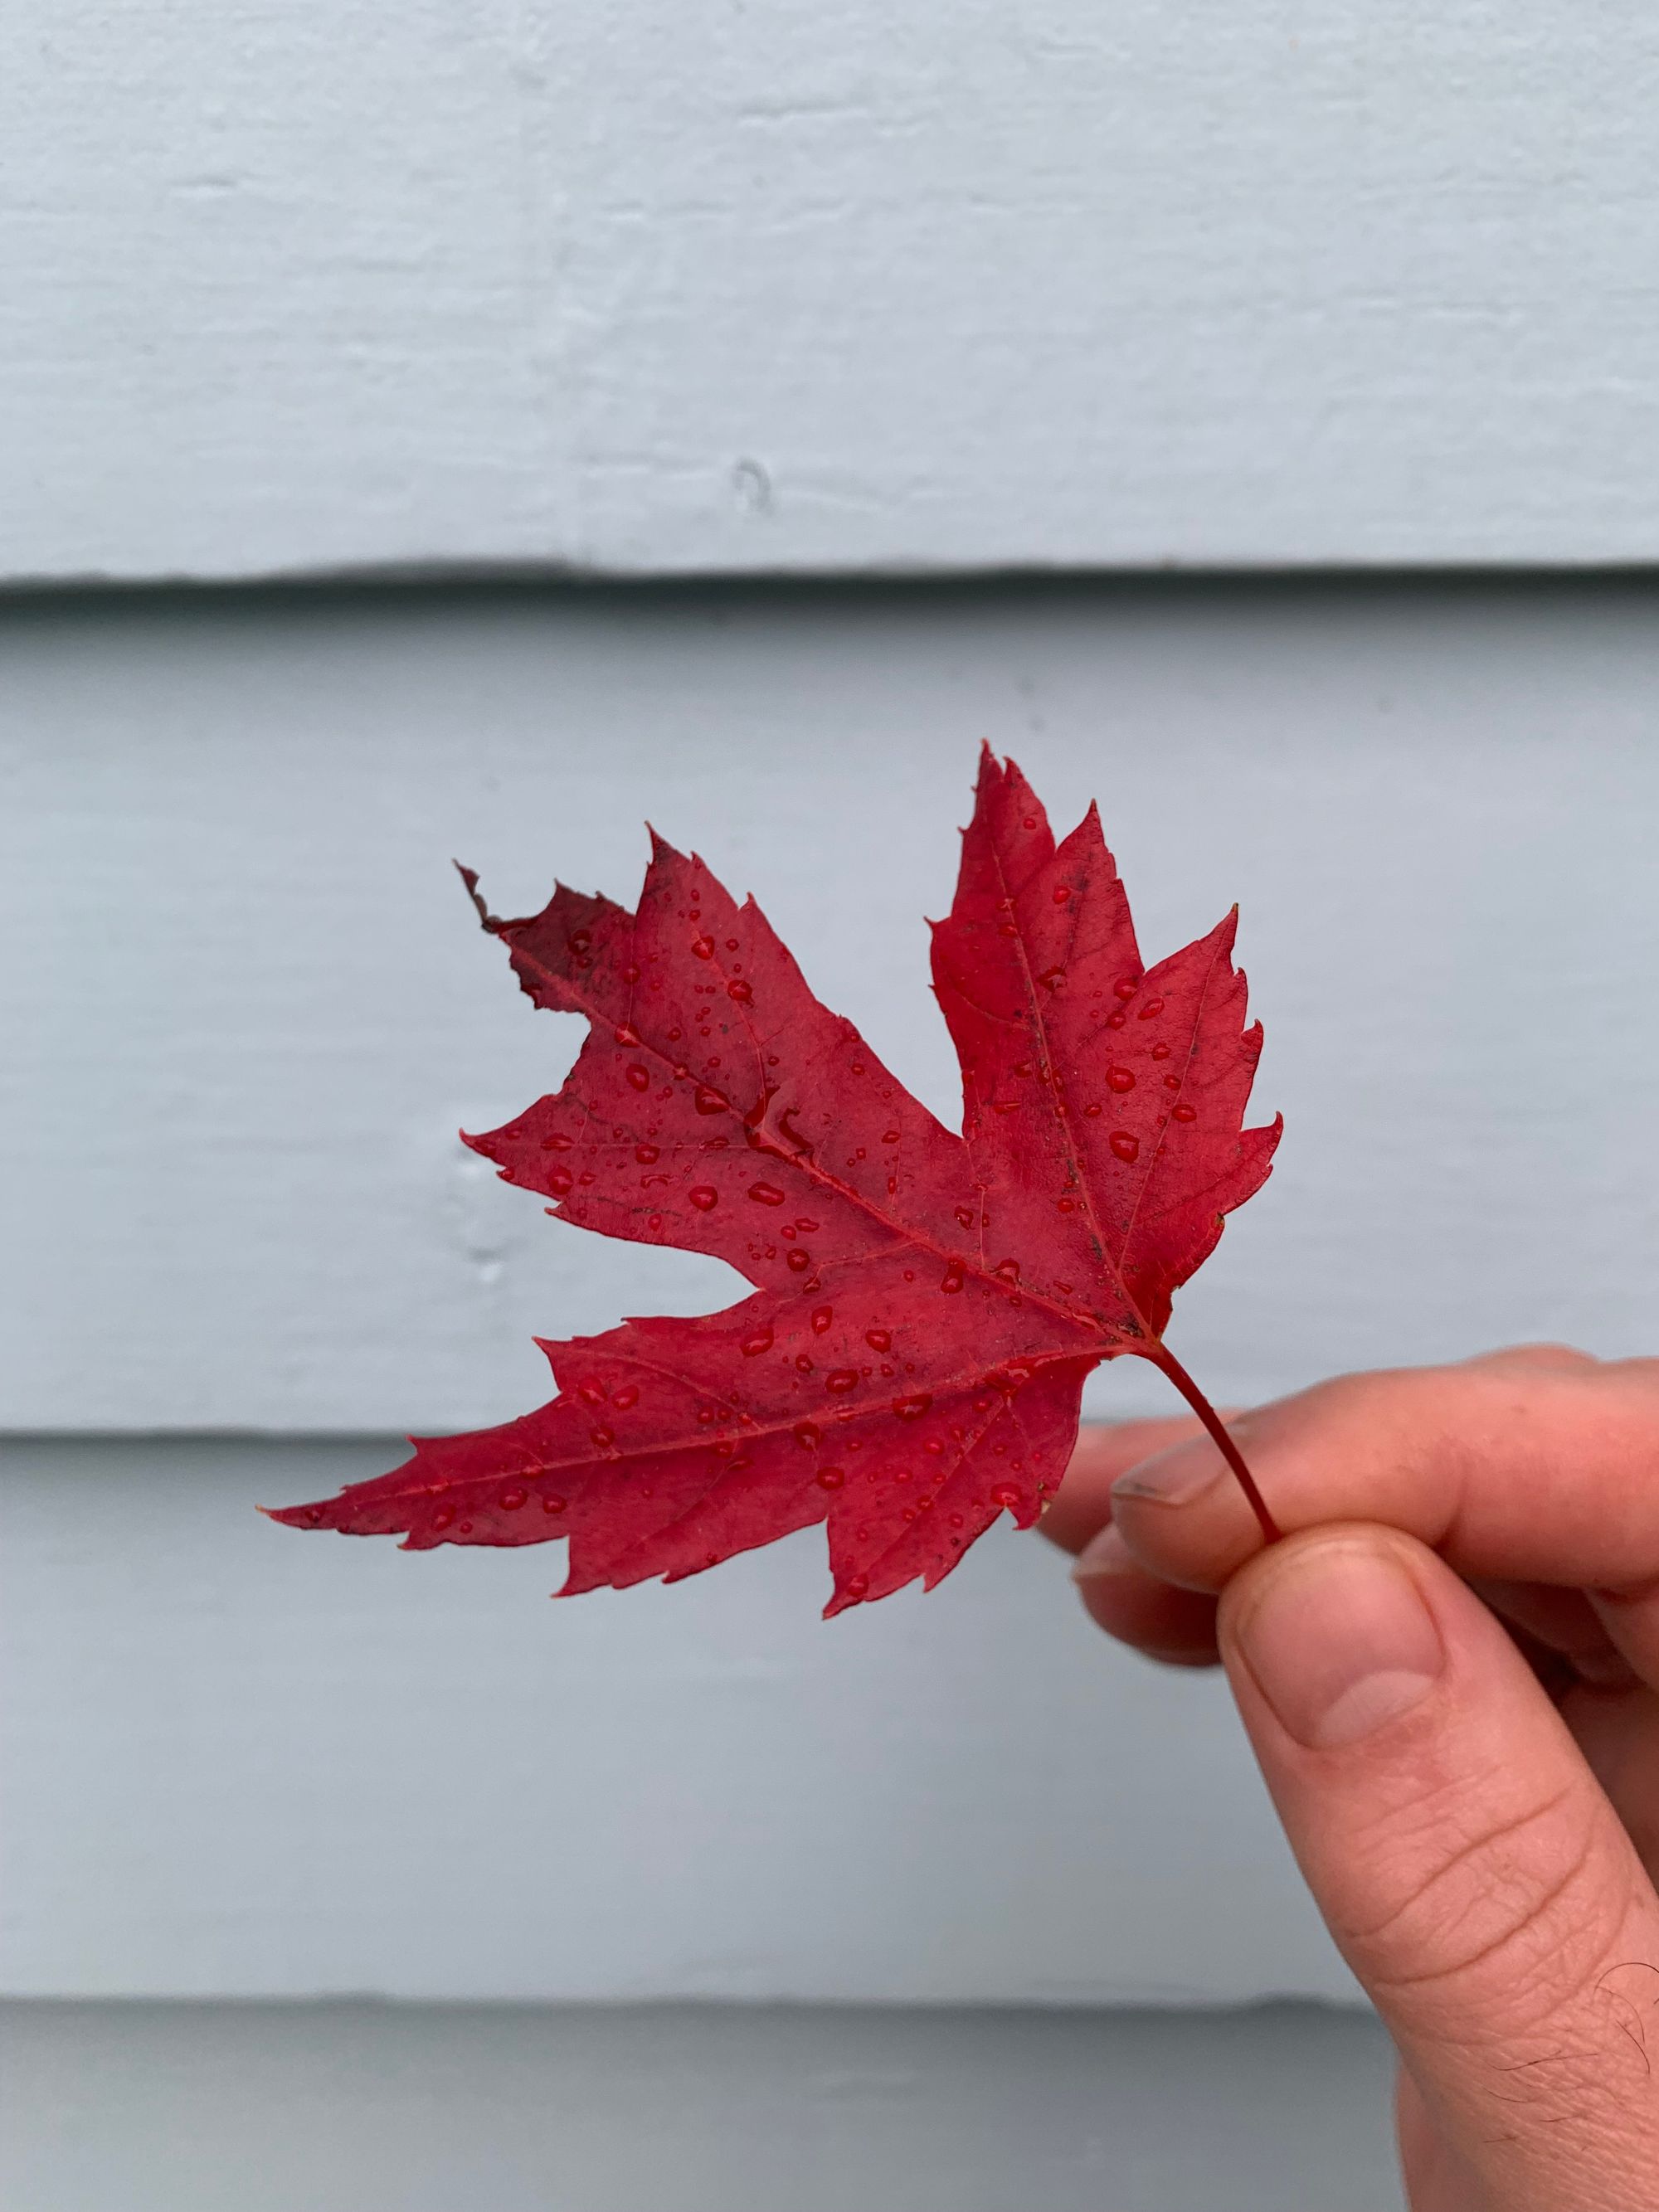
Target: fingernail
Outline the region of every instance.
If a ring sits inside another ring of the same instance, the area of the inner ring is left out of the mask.
[[[1203,1441],[1174,1445],[1136,1465],[1120,1476],[1112,1486],[1112,1497],[1145,1500],[1168,1505],[1186,1504],[1211,1488],[1227,1471],[1213,1446]]]
[[[1293,1551],[1279,1564],[1246,1613],[1234,1625],[1233,1638],[1253,1677],[1287,1733],[1309,1748],[1348,1746],[1411,1710],[1425,1698],[1443,1669],[1445,1654],[1437,1626],[1410,1573],[1388,1556],[1340,1544],[1323,1544]]]
[[[1120,1577],[1140,1571],[1118,1528],[1109,1523],[1093,1537],[1079,1556],[1073,1569],[1073,1579],[1080,1583],[1104,1577]]]

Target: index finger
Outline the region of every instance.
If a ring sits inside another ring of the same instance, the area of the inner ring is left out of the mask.
[[[1630,1591],[1659,1580],[1659,1359],[1602,1363],[1554,1347],[1537,1347],[1461,1365],[1348,1376],[1237,1417],[1228,1423],[1280,1528],[1286,1534],[1333,1520],[1382,1522],[1419,1536],[1464,1576]],[[1152,1571],[1190,1588],[1217,1591],[1262,1542],[1249,1506],[1207,1438],[1170,1448],[1117,1478],[1110,1512],[1132,1551]]]
[[[1112,1518],[1112,1487],[1121,1475],[1170,1446],[1204,1436],[1202,1424],[1192,1417],[1171,1417],[1083,1425],[1059,1490],[1038,1522],[1042,1533],[1068,1553],[1078,1553]]]

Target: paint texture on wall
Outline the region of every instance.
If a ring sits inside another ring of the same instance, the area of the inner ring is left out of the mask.
[[[1567,0],[1438,12],[1395,0],[1231,10],[1139,0],[1091,12],[1052,0],[743,9],[721,0],[484,0],[477,7],[233,0],[119,9],[65,0],[0,26],[0,267],[7,307],[0,374],[0,575],[225,576],[368,564],[527,562],[611,572],[1652,559],[1659,550],[1659,392],[1649,375],[1659,301],[1650,275],[1659,178],[1650,157],[1659,23],[1643,11]]]

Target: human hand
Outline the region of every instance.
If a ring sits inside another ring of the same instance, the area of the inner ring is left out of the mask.
[[[1270,1548],[1218,1454],[1190,1419],[1086,1429],[1043,1529],[1073,1552],[1085,1604],[1100,1626],[1153,1658],[1189,1666],[1222,1662],[1300,1866],[1339,1947],[1390,2030],[1401,2060],[1396,2120],[1413,2212],[1654,2212],[1659,2206],[1659,1359],[1605,1364],[1557,1346],[1525,1346],[1452,1367],[1350,1376],[1229,1420],[1285,1539]]]

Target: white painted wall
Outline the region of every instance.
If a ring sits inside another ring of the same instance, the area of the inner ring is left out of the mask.
[[[1164,1680],[1100,1646],[1035,1540],[989,1540],[947,1588],[821,1628],[813,1536],[680,1588],[546,1607],[555,1561],[301,1542],[248,1510],[386,1463],[388,1430],[497,1419],[542,1387],[529,1337],[725,1296],[724,1270],[562,1231],[453,1143],[555,1082],[574,1042],[517,999],[444,867],[461,850],[507,908],[540,897],[553,869],[627,895],[647,812],[760,895],[817,981],[936,1107],[952,1090],[919,917],[945,903],[975,739],[1014,746],[1064,818],[1098,794],[1154,949],[1242,900],[1283,1164],[1180,1307],[1178,1346],[1220,1398],[1258,1396],[1335,1367],[1557,1334],[1608,1352],[1651,1349],[1659,1317],[1654,1183],[1654,599],[1646,587],[992,592],[975,594],[46,599],[0,608],[0,1486],[8,1583],[0,1613],[0,1986],[39,1996],[874,1998],[1088,2003],[1351,1991],[1302,1897],[1215,1683]],[[0,18],[0,582],[518,567],[596,574],[1647,562],[1659,555],[1652,132],[1659,28],[1611,4],[1167,6],[745,9],[740,0],[372,7],[360,0],[64,0]],[[437,2202],[468,2130],[495,2151],[489,2212],[615,2202],[768,2203],[806,2139],[833,2204],[872,2142],[894,2206],[1095,2200],[1108,2171],[1129,2212],[1198,2204],[1359,2203],[1334,2053],[1092,2021],[1060,2050],[988,2018],[919,2039],[920,2125],[894,2120],[904,2068],[839,2059],[845,2023],[802,2022],[807,2092],[779,2077],[769,2022],[605,2048],[672,2139],[585,2089],[556,2152],[521,2124],[598,2032],[485,2016],[331,2036],[308,2077],[268,2014],[111,2014],[94,2003],[68,2041],[23,2006],[31,2132],[6,2148],[40,2212],[103,2212],[110,2160],[128,2212],[265,2187],[273,2212],[357,2200],[402,2143],[399,2212]],[[1200,2053],[1235,2105],[1171,2104],[1148,2057]],[[1020,2112],[954,2166],[997,2077]],[[769,2138],[738,2093],[763,2075],[795,2123]],[[1119,1371],[1096,1410],[1159,1404],[1151,1376]],[[1123,2085],[1102,2132],[1077,2053]],[[328,2100],[351,2069],[383,2136]]]
[[[28,2212],[1399,2212],[1388,2119],[1386,2039],[1366,2015],[1280,2006],[1224,2014],[1138,2011],[1105,2016],[1029,2011],[592,2007],[563,2011],[357,2005],[310,2007],[3,2006],[0,2014],[8,2100],[0,2151],[0,2202]]]
[[[817,1531],[683,1584],[549,1604],[560,1575],[555,1551],[399,1553],[392,1545],[303,1539],[259,1520],[254,1504],[312,1496],[377,1470],[391,1444],[10,1443],[1,1481],[0,1989],[9,1995],[623,2000],[689,1996],[827,2002],[1227,2002],[1264,1994],[1356,1996],[1304,1895],[1218,1680],[1162,1672],[1105,1644],[1078,1606],[1060,1556],[1037,1536],[989,1535],[945,1585],[821,1622],[825,1577]]]
[[[1445,10],[1413,0],[1277,0],[1244,10],[1143,0],[1091,10],[1055,0],[744,8],[738,0],[413,0],[392,12],[369,0],[53,0],[0,21],[0,574],[236,575],[331,565],[520,561],[617,570],[1652,559],[1659,547],[1653,134],[1659,23],[1611,0],[1521,0]]]
[[[507,913],[541,902],[555,874],[631,899],[643,868],[645,817],[758,896],[818,988],[942,1115],[957,1113],[953,1058],[927,986],[925,914],[947,906],[979,737],[1012,747],[1066,824],[1097,794],[1151,952],[1172,949],[1242,901],[1241,951],[1267,1033],[1257,1100],[1288,1120],[1274,1175],[1177,1304],[1173,1342],[1218,1399],[1280,1391],[1340,1367],[1459,1355],[1511,1338],[1561,1335],[1613,1355],[1659,1337],[1659,1183],[1650,1170],[1659,1058],[1648,1007],[1659,951],[1650,831],[1659,799],[1659,629],[1650,590],[1113,591],[814,597],[574,595],[11,606],[0,627],[0,1018],[8,1267],[0,1279],[0,1425],[70,1431],[246,1427],[362,1432],[468,1425],[525,1409],[547,1389],[533,1337],[596,1330],[627,1312],[709,1310],[737,1292],[720,1263],[605,1241],[556,1222],[457,1143],[458,1127],[492,1127],[558,1082],[581,1025],[531,1011],[449,870],[459,853]],[[1148,1410],[1170,1402],[1152,1370],[1125,1361],[1096,1379],[1097,1410]]]
[[[1651,1022],[1659,903],[1650,866],[1659,640],[1650,589],[1186,587],[750,595],[591,592],[13,603],[0,624],[3,1276],[0,1426],[84,1434],[6,1450],[1,1802],[6,1985],[31,1993],[645,1997],[674,1994],[1073,2002],[1347,1990],[1279,1844],[1218,1685],[1164,1678],[1101,1646],[1038,1540],[988,1539],[946,1587],[824,1626],[816,1534],[682,1585],[547,1607],[554,1555],[400,1553],[277,1531],[251,1511],[389,1462],[386,1429],[495,1419],[532,1401],[544,1371],[528,1338],[726,1295],[720,1270],[564,1230],[462,1153],[452,1131],[502,1117],[555,1079],[572,1042],[518,996],[447,872],[459,849],[509,909],[541,895],[553,870],[627,894],[638,876],[644,813],[757,890],[817,981],[941,1110],[950,1107],[948,1048],[925,991],[924,912],[945,905],[976,738],[1013,744],[1064,819],[1099,793],[1151,947],[1164,949],[1243,900],[1243,948],[1269,1036],[1260,1096],[1288,1114],[1282,1164],[1178,1307],[1177,1346],[1219,1396],[1255,1397],[1342,1364],[1454,1355],[1510,1337],[1559,1334],[1607,1352],[1651,1349],[1659,1322]],[[1101,1382],[1100,1409],[1163,1402],[1127,1362]],[[252,1427],[285,1432],[267,1446],[134,1433]]]

